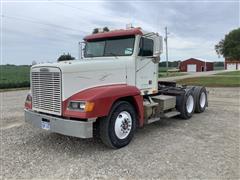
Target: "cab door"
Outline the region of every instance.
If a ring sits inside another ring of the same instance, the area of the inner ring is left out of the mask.
[[[142,94],[151,94],[155,91],[157,90],[158,70],[158,61],[157,64],[153,57],[154,49],[154,40],[150,38],[142,37],[141,37],[139,45],[139,51],[138,55],[136,59],[136,86],[140,89]]]

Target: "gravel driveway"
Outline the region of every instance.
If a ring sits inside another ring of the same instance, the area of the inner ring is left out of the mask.
[[[148,179],[152,178],[171,179],[184,179],[188,178],[213,179],[240,179],[239,169],[240,155],[240,127],[239,110],[240,88],[207,88],[210,92],[209,99],[209,107],[203,114],[196,114],[189,120],[183,120],[175,119],[163,120],[147,126],[137,131],[134,139],[127,147],[117,150],[113,150],[106,148],[100,141],[93,139],[80,139],[47,132],[42,130],[34,129],[29,125],[24,123],[23,110],[23,104],[27,91],[20,91],[1,93],[2,110],[1,115],[1,178],[27,179],[34,178],[58,179],[75,178],[108,178],[119,177],[131,179]]]

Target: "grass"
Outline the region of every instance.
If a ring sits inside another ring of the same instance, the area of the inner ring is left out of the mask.
[[[159,72],[167,72],[167,68],[165,67],[161,67],[163,66],[159,67]],[[169,67],[168,70],[169,71],[173,70],[174,71],[178,68],[175,67]]]
[[[165,67],[159,67],[159,72],[166,72],[167,68]]]
[[[209,87],[240,87],[240,71],[231,71],[233,72],[229,72],[219,73],[215,75],[203,77],[198,77],[182,79],[183,80],[179,80],[176,82],[180,84],[193,85],[199,85]]]
[[[169,77],[180,76],[187,75],[187,73],[179,72],[169,72],[167,75],[167,72],[159,72],[159,78],[162,77]]]
[[[176,71],[176,68],[172,67],[169,67],[168,71],[168,75],[167,72],[167,68],[165,67],[159,67],[159,77],[158,75],[159,79],[161,77],[167,77],[182,76],[188,74],[186,73]]]
[[[220,70],[224,70],[224,66],[214,66],[214,71]]]
[[[229,72],[224,72],[215,74],[215,75],[219,75],[230,76],[239,76],[240,78],[240,71],[231,71]]]
[[[18,66],[14,65],[0,65],[0,89],[19,88],[25,87],[29,87],[30,85],[30,66],[26,65],[22,65]]]

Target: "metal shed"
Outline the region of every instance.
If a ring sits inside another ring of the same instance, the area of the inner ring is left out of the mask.
[[[240,60],[233,60],[225,59],[225,69],[228,70],[240,70]]]

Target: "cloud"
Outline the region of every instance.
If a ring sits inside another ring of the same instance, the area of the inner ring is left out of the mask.
[[[92,32],[93,28],[107,26],[111,29],[125,28],[126,24],[131,23],[135,26],[140,26],[145,30],[157,32],[164,35],[164,27],[167,26],[170,32],[169,39],[169,56],[170,60],[177,60],[190,57],[199,57],[214,60],[219,60],[214,50],[214,46],[226,33],[235,28],[239,27],[239,2],[192,2],[170,2],[142,2],[126,1],[118,2],[111,1],[67,2],[55,2],[52,0],[48,2],[17,3],[8,3],[7,1],[3,3],[3,18],[1,17],[3,24],[3,63],[24,64],[29,64],[34,60],[39,62],[44,61],[55,61],[58,56],[64,52],[68,52],[77,58],[78,54],[78,50],[77,43],[86,35]]]

